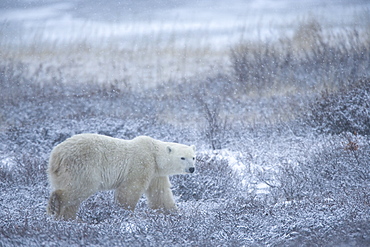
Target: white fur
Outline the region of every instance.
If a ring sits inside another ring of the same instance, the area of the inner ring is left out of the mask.
[[[133,210],[141,196],[145,193],[150,207],[154,209],[175,210],[176,207],[170,187],[169,175],[190,173],[194,171],[195,157],[195,147],[174,143],[162,142],[146,136],[141,136],[131,140],[124,140],[96,134],[79,134],[68,139],[54,148],[49,161],[48,176],[52,189],[48,205],[48,213],[60,219],[74,219],[81,202],[98,191],[105,190],[115,190],[115,198],[124,208]]]

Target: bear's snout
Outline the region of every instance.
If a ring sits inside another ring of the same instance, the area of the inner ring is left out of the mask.
[[[192,173],[196,170],[195,169],[194,167],[190,167],[189,170],[190,173]]]

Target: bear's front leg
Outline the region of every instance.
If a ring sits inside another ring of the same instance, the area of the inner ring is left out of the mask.
[[[140,184],[134,181],[129,181],[129,180],[119,186],[115,191],[115,200],[124,208],[128,210],[134,210],[140,198],[144,193],[145,189],[148,186],[145,184]]]
[[[175,211],[177,210],[171,189],[171,185],[168,176],[165,176],[161,177],[157,177],[153,178],[149,185],[148,189],[146,190],[145,194],[148,200],[148,204],[150,208],[155,209],[162,209],[166,211]]]

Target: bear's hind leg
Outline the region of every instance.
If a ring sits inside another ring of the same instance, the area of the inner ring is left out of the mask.
[[[153,178],[145,194],[148,200],[148,206],[153,209],[160,209],[165,211],[166,212],[172,211],[176,211],[177,209],[175,202],[173,198],[173,194],[171,190],[171,186],[168,176],[163,176],[165,177],[159,177]]]
[[[67,220],[72,220],[76,219],[78,210],[79,208],[80,203],[74,203],[76,204],[71,204],[65,205],[65,206],[61,208],[61,212],[59,216],[57,217],[58,219]]]
[[[88,195],[78,197],[66,191],[61,190],[57,190],[53,192],[52,192],[50,196],[49,201],[47,208],[47,213],[50,215],[54,215],[57,219],[68,220],[72,220],[76,218],[77,212],[82,201],[86,199]]]
[[[60,190],[55,190],[57,191],[53,191],[50,196],[47,207],[47,213],[50,215],[58,215],[60,214],[62,191]]]

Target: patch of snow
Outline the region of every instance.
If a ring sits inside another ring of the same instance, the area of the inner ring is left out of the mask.
[[[256,190],[255,193],[258,194],[267,194],[271,193],[269,191],[270,185],[269,187],[266,183],[260,182],[262,183],[258,183],[256,186]]]
[[[245,160],[245,156],[242,152],[238,151],[232,151],[228,149],[223,149],[219,150],[210,150],[202,151],[201,153],[208,156],[212,159],[223,160],[227,161],[228,165],[236,172],[241,175],[243,175],[246,170],[248,166],[244,163],[242,162]]]
[[[0,158],[0,168],[3,169],[11,169],[16,164],[13,158],[9,157],[4,157]]]
[[[121,230],[125,232],[132,233],[133,233],[137,231],[137,227],[135,223],[131,222],[123,222],[121,225]]]

